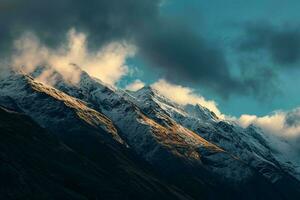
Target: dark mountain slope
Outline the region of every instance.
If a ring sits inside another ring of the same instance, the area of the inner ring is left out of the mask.
[[[221,139],[210,142],[202,137],[202,133],[192,127],[188,127],[185,122],[198,122],[194,125],[201,125],[208,124],[201,119],[209,120],[214,116],[207,112],[203,113],[186,111],[172,104],[165,98],[155,98],[153,91],[142,91],[142,95],[136,95],[117,90],[94,79],[83,72],[81,81],[76,85],[71,85],[61,80],[57,81],[56,89],[34,80],[32,76],[20,73],[13,73],[5,79],[0,81],[0,104],[29,116],[40,126],[59,139],[55,139],[65,147],[66,152],[55,152],[62,155],[57,156],[52,153],[53,145],[45,149],[42,144],[35,141],[28,141],[29,148],[22,147],[22,142],[12,140],[11,145],[16,144],[16,149],[6,151],[6,153],[16,151],[26,161],[19,163],[18,156],[11,153],[8,157],[11,163],[17,163],[21,168],[32,169],[32,173],[28,177],[29,182],[41,179],[45,176],[44,180],[52,180],[52,174],[57,174],[55,181],[60,180],[53,191],[49,193],[49,186],[42,187],[57,200],[62,196],[71,196],[66,192],[91,199],[156,199],[177,199],[182,197],[186,198],[186,194],[196,199],[296,199],[300,198],[300,186],[299,181],[287,174],[282,173],[282,179],[269,179],[266,175],[271,174],[269,164],[261,170],[254,165],[250,165],[244,156],[235,156],[235,140],[228,140],[229,145],[224,146]],[[226,132],[219,129],[219,123],[216,118],[216,124],[211,125],[211,131],[205,130],[212,135],[217,134],[222,136],[238,134],[225,126]],[[201,114],[199,120],[188,117],[183,121],[177,119],[177,115],[172,114],[173,110],[185,116]],[[37,159],[39,164],[30,164],[34,167],[26,166],[36,153],[41,153]],[[58,167],[51,162],[54,161],[67,170],[53,171],[53,166]],[[40,172],[48,171],[41,178],[37,178]],[[43,165],[40,165],[40,158],[44,158]],[[78,161],[74,161],[74,153],[78,157]],[[15,134],[26,133],[13,130]],[[255,147],[256,142],[248,146]],[[240,145],[242,149],[249,145]],[[18,124],[18,119],[14,123]],[[59,193],[62,189],[63,194]]]
[[[211,142],[202,138],[202,135],[197,136],[191,127],[186,128],[185,123],[180,126],[180,120],[178,120],[159,106],[167,104],[172,101],[164,97],[155,101],[152,97],[153,95],[157,97],[152,90],[142,91],[142,98],[137,97],[137,99],[131,94],[111,88],[98,80],[94,79],[84,72],[82,72],[81,79],[77,86],[66,84],[60,77],[55,86],[58,90],[62,91],[69,95],[85,101],[89,106],[98,111],[102,112],[112,120],[115,125],[126,133],[121,135],[127,143],[142,157],[149,161],[156,167],[160,168],[159,170],[169,174],[169,178],[181,186],[190,194],[194,194],[196,198],[207,194],[208,198],[213,193],[221,194],[223,200],[227,197],[229,199],[264,199],[268,198],[277,199],[296,199],[300,198],[300,182],[290,175],[280,170],[277,171],[280,177],[275,181],[264,175],[273,174],[273,164],[267,161],[257,167],[251,164],[241,156],[231,156],[236,154],[237,149],[232,148],[225,152],[223,148],[218,148],[219,144],[224,140],[215,140]],[[171,153],[175,152],[177,158],[183,158],[183,163],[176,160],[170,159],[169,154],[162,151],[157,151],[157,142],[159,147],[163,146],[171,149]],[[200,114],[203,119],[217,118],[209,109],[204,108],[193,114]],[[224,133],[217,129],[210,135],[219,135]],[[229,134],[235,135],[235,138],[239,138],[239,132],[233,131]],[[186,170],[186,165],[190,160],[195,161]],[[236,145],[235,139],[231,139],[229,142],[232,146]],[[155,141],[153,143],[149,136],[154,135]],[[172,104],[167,108],[173,107],[177,110],[176,105]],[[241,149],[249,147],[244,143]],[[204,121],[196,122],[199,124],[206,124]],[[192,117],[185,120],[193,122]],[[251,147],[255,148],[255,145],[249,142]],[[225,124],[221,120],[219,124]],[[145,94],[145,101],[142,100]],[[212,127],[217,127],[217,123]]]
[[[138,169],[137,165],[131,164],[129,160],[124,160],[125,155],[117,152],[104,144],[100,148],[102,152],[96,163],[73,150],[60,141],[52,134],[47,133],[44,129],[39,126],[27,116],[0,108],[0,199],[107,199],[186,199],[178,191],[162,183],[145,170]],[[98,164],[102,158],[103,164]],[[118,167],[113,165],[118,163]]]

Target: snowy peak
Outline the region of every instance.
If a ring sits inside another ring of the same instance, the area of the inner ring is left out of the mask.
[[[144,101],[149,100],[153,100],[160,103],[166,104],[166,105],[179,108],[181,106],[164,96],[157,90],[150,86],[146,86],[140,89],[135,92],[133,92],[133,95],[139,100]]]
[[[215,113],[204,107],[199,104],[193,105],[189,104],[185,106],[184,109],[190,116],[201,119],[206,120],[218,120],[218,118]]]
[[[33,80],[31,76],[14,72],[7,78],[0,81],[0,92],[2,99],[10,99],[10,102],[14,102],[16,106],[41,124],[45,127],[49,126],[52,129],[58,128],[70,123],[75,119],[88,125],[96,129],[103,129],[108,133],[112,135],[114,139],[121,143],[124,143],[118,134],[117,130],[110,119],[103,114],[88,107],[85,102],[70,96],[52,87],[44,85],[44,84]],[[2,104],[12,107],[8,103],[8,101],[2,101]],[[51,121],[51,116],[53,117]]]
[[[222,153],[226,157],[223,150],[215,145],[207,141],[195,133],[174,121],[165,110],[160,107],[165,106],[171,109],[179,109],[183,112],[182,108],[160,94],[154,89],[150,87],[146,87],[134,93],[128,94],[125,92],[121,93],[101,83],[83,72],[81,76],[81,81],[76,85],[71,85],[64,82],[59,82],[55,85],[58,89],[87,103],[88,106],[103,113],[111,119],[122,132],[122,138],[139,154],[152,163],[158,155],[168,154],[185,159],[192,160],[197,162],[201,161],[204,155],[218,154]],[[134,97],[129,100],[129,96]]]
[[[158,91],[153,88],[154,87],[149,86],[145,86],[140,89],[132,93],[135,93],[137,95],[143,95],[154,96],[158,94]]]
[[[89,138],[89,143],[96,138],[90,135],[109,136],[120,143],[128,145],[129,149],[134,151],[137,156],[161,170],[174,170],[174,174],[183,173],[191,167],[196,170],[192,173],[195,179],[203,179],[203,172],[210,175],[204,177],[204,182],[212,180],[227,183],[244,183],[253,179],[264,182],[283,183],[286,177],[290,178],[291,171],[286,171],[272,153],[268,144],[255,127],[242,128],[233,123],[219,119],[208,109],[200,105],[179,105],[167,98],[151,87],[145,87],[135,92],[128,92],[111,87],[92,77],[82,71],[78,84],[69,84],[58,71],[52,70],[51,75],[54,81],[53,88],[35,80],[31,77],[38,76],[43,72],[43,67],[30,76],[18,73],[14,73],[0,81],[0,103],[8,107],[17,107],[36,121],[39,125],[52,131],[60,133],[69,140],[76,138],[77,142]]]
[[[137,105],[147,116],[163,126],[168,126],[179,125],[190,130],[206,140],[216,145],[235,157],[239,159],[260,171],[262,175],[273,181],[281,179],[283,173],[279,162],[272,153],[271,148],[261,134],[260,130],[253,126],[244,129],[235,124],[228,121],[219,119],[215,114],[208,109],[198,104],[182,106],[176,104],[169,99],[160,94],[154,89],[150,87],[145,87],[131,94],[135,97],[131,101]],[[289,170],[287,173],[294,174],[294,172]]]
[[[150,86],[146,86],[137,91],[132,93],[136,98],[136,102],[141,102],[146,105],[151,105],[151,109],[153,109],[160,110],[160,112],[165,112],[169,114],[167,115],[173,116],[174,114],[177,115],[187,116],[196,118],[203,121],[212,120],[217,121],[215,120],[219,120],[217,116],[211,111],[205,107],[204,107],[199,104],[193,105],[189,104],[184,106],[176,103],[170,99],[161,94],[160,93],[160,92]]]

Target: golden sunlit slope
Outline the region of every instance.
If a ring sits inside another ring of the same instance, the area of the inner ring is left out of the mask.
[[[60,101],[64,102],[65,105],[70,108],[74,110],[78,116],[79,117],[87,123],[95,127],[99,126],[104,128],[107,132],[112,134],[113,137],[121,143],[123,143],[123,141],[118,134],[117,130],[113,124],[111,120],[104,115],[88,107],[85,102],[70,96],[54,88],[35,81],[31,78],[27,77],[28,82],[32,87],[32,88],[38,92],[44,93]]]
[[[200,136],[189,130],[175,123],[170,126],[165,127],[157,123],[151,119],[146,117],[145,115],[141,115],[140,121],[146,124],[151,127],[153,133],[157,141],[162,145],[168,148],[170,151],[178,156],[192,160],[200,160],[201,156],[200,151],[199,153],[199,148],[203,148],[211,151],[216,153],[225,152],[222,149],[200,137]]]
[[[33,80],[33,78],[27,75],[20,73],[22,74],[16,74],[2,84],[2,92],[14,99],[24,112],[28,112],[41,123],[46,127],[51,123],[56,124],[62,124],[69,121],[67,117],[77,119],[80,123],[84,122],[86,125],[96,129],[102,129],[120,143],[125,143],[118,134],[117,130],[110,119],[103,114],[88,107],[85,102],[70,96],[52,87]],[[48,116],[50,119],[50,123],[47,119]],[[78,124],[74,124],[75,127]]]

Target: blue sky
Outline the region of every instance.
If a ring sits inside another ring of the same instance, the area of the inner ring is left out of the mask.
[[[290,110],[299,106],[300,102],[298,90],[300,70],[300,28],[299,17],[300,1],[294,0],[254,0],[250,1],[240,0],[112,0],[91,0],[87,3],[83,1],[68,1],[54,0],[50,1],[28,0],[25,5],[23,0],[2,0],[0,4],[0,58],[7,58],[15,53],[15,42],[28,32],[33,33],[40,43],[51,50],[56,49],[64,45],[71,30],[85,35],[88,44],[86,50],[89,55],[83,65],[90,64],[97,68],[96,72],[100,77],[107,76],[108,65],[104,70],[97,66],[100,62],[89,62],[98,58],[96,53],[107,45],[117,43],[122,45],[123,41],[137,48],[135,56],[129,56],[121,49],[121,61],[124,56],[130,73],[124,76],[121,62],[114,69],[120,69],[119,74],[122,78],[118,85],[123,88],[134,80],[139,79],[147,84],[151,84],[163,78],[170,83],[191,88],[200,95],[217,102],[221,111],[228,115],[239,116],[246,113],[261,116],[268,114],[276,110]],[[114,48],[120,49],[118,45],[113,45]],[[90,67],[80,66],[85,69]]]
[[[273,81],[276,87],[276,91],[266,96],[259,97],[254,94],[233,94],[228,98],[224,98],[214,91],[202,84],[196,84],[183,83],[183,85],[193,87],[195,90],[206,98],[215,100],[219,105],[220,110],[224,113],[236,116],[246,113],[248,114],[265,115],[275,110],[287,110],[292,109],[300,105],[299,91],[300,79],[299,80],[300,70],[297,66],[296,62],[293,67],[283,67],[277,65],[286,65],[272,62],[266,52],[262,51],[257,52],[241,53],[235,50],[235,46],[242,37],[245,24],[252,23],[268,23],[277,26],[283,26],[287,24],[291,26],[297,26],[299,17],[300,2],[295,0],[289,0],[284,2],[277,0],[255,0],[251,1],[231,0],[214,0],[210,1],[200,0],[166,0],[161,7],[161,14],[165,16],[170,16],[187,24],[193,28],[193,30],[210,42],[211,44],[216,45],[224,50],[226,58],[229,64],[231,72],[239,76],[238,72],[243,62],[246,63],[247,67],[258,71],[261,70],[259,66],[264,66],[276,73],[276,80]],[[133,77],[127,77],[121,84],[127,83],[137,78],[149,84],[165,75],[159,68],[154,68],[145,63],[142,58],[136,57],[128,61],[129,66],[135,66],[138,70]],[[274,88],[265,87],[266,93]]]

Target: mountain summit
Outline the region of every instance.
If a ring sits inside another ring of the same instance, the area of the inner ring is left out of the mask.
[[[51,70],[51,86],[38,81],[45,67],[41,67],[30,75],[19,72],[13,72],[0,80],[0,127],[1,133],[0,158],[3,163],[0,172],[10,183],[4,187],[5,181],[1,181],[0,197],[7,199],[137,199],[278,199],[300,199],[300,182],[297,169],[279,159],[276,153],[261,131],[252,125],[245,129],[232,122],[218,118],[213,112],[201,105],[179,105],[167,98],[151,87],[145,87],[135,92],[124,91],[105,84],[82,71],[78,84],[71,84],[57,71]]]

